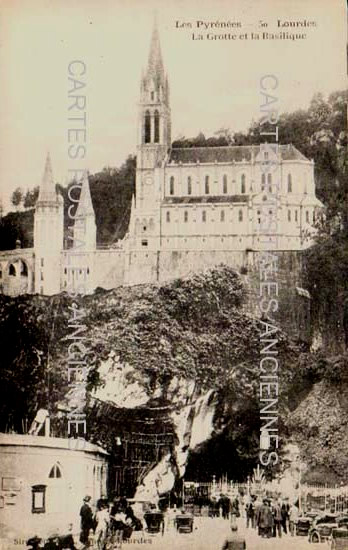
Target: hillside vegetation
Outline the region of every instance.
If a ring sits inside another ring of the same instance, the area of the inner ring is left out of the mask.
[[[81,320],[86,329],[89,364],[91,368],[89,378],[89,391],[101,384],[98,367],[112,355],[119,357],[119,362],[133,367],[136,379],[151,398],[156,388],[156,407],[174,407],[167,394],[167,387],[174,377],[195,382],[202,391],[214,388],[219,396],[215,424],[216,433],[222,435],[235,453],[235,468],[238,460],[245,466],[243,474],[247,475],[255,464],[259,434],[259,383],[260,321],[243,312],[244,290],[239,277],[232,269],[222,266],[188,278],[177,280],[162,286],[142,285],[106,291],[101,289],[92,296],[86,296],[74,301],[64,293],[53,297],[22,296],[15,299],[0,297],[0,336],[7,344],[3,351],[0,393],[1,431],[13,428],[21,432],[26,418],[29,424],[39,406],[47,406],[54,417],[59,402],[65,399],[67,391],[67,338],[72,304],[76,303],[85,314]],[[310,439],[304,426],[309,414],[332,415],[332,401],[321,403],[321,396],[315,388],[325,383],[328,396],[338,384],[347,388],[346,361],[344,357],[331,363],[323,357],[308,354],[279,331],[278,340],[281,396],[279,406],[281,419],[280,430],[282,441],[297,440],[302,445],[305,458],[313,462],[314,440]],[[325,466],[329,447],[332,467],[338,478],[347,475],[340,452],[343,443],[333,434],[338,425],[331,423],[332,433],[328,448],[324,440],[328,436],[326,422],[320,422],[316,431],[314,469]],[[90,425],[90,438],[99,440],[110,438],[110,429],[103,436],[99,426]],[[336,405],[335,413],[337,421],[342,412]]]

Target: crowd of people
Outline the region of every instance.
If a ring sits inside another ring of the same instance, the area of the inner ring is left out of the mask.
[[[138,531],[143,529],[143,525],[140,519],[136,517],[132,507],[125,498],[117,499],[110,503],[105,499],[98,499],[96,510],[94,514],[90,503],[91,497],[87,495],[80,510],[81,526],[80,541],[87,548],[94,548],[97,550],[104,550],[107,537],[111,538],[116,545],[120,541],[128,540],[134,531]]]
[[[287,499],[251,496],[245,497],[238,495],[232,498],[222,494],[218,497],[212,497],[208,507],[210,517],[220,517],[230,521],[232,532],[232,538],[226,541],[226,548],[235,547],[245,548],[245,541],[237,534],[237,518],[243,518],[238,523],[245,519],[247,529],[256,529],[259,536],[263,538],[280,537],[284,534],[294,535],[296,531],[296,525],[299,514],[299,510],[296,504],[290,504]],[[140,518],[136,516],[131,505],[125,498],[118,498],[110,503],[105,499],[101,499],[97,502],[96,511],[93,512],[90,502],[92,497],[86,496],[80,511],[81,525],[80,542],[87,548],[94,548],[98,550],[105,550],[106,540],[111,538],[115,543],[129,539],[133,531],[141,531],[148,526],[144,520],[145,515]],[[241,546],[230,546],[232,540]],[[162,534],[164,527],[163,519]]]
[[[295,527],[299,514],[299,510],[296,504],[290,504],[288,498],[277,498],[240,495],[238,494],[233,497],[222,494],[206,498],[199,497],[192,500],[192,508],[198,508],[200,515],[206,508],[209,517],[235,518],[244,517],[246,521],[246,528],[256,528],[261,537],[277,536],[280,537],[284,534],[290,533],[291,535],[295,535]]]
[[[282,537],[282,533],[286,534],[289,533],[293,536],[295,533],[297,520],[299,516],[299,510],[295,503],[290,505],[288,500],[274,499],[266,497],[262,499],[258,497],[249,496],[246,501],[244,510],[244,502],[240,505],[238,495],[230,503],[231,529],[231,534],[225,541],[221,550],[246,550],[246,539],[238,534],[237,518],[243,515],[246,519],[246,529],[250,528],[257,529],[258,535],[263,538]]]
[[[262,537],[282,537],[282,533],[285,534],[289,533],[293,536],[295,533],[296,524],[299,516],[299,510],[295,503],[289,504],[288,500],[265,498],[261,499],[256,497],[250,497],[247,502],[245,507],[246,517],[246,527],[258,528],[258,534]]]

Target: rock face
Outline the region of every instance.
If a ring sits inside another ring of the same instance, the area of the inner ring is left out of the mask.
[[[146,404],[149,400],[144,384],[144,379],[141,384],[135,368],[127,364],[123,365],[113,351],[111,352],[107,360],[103,361],[98,369],[99,375],[103,381],[104,385],[93,392],[93,396],[103,401],[110,401],[119,407],[130,408],[142,406]]]
[[[178,442],[175,446],[173,458],[169,455],[165,456],[161,461],[145,478],[136,491],[135,498],[141,500],[146,499],[156,502],[160,496],[165,494],[172,489],[177,476],[184,477],[188,456],[190,450],[195,450],[197,446],[210,438],[214,430],[213,421],[215,410],[214,390],[209,390],[205,395],[196,398],[194,402],[188,403],[171,414],[174,423],[176,435]],[[176,466],[176,472],[172,470],[173,459]]]
[[[313,482],[318,482],[324,477],[327,482],[336,483],[338,479],[347,482],[348,454],[348,388],[347,379],[338,384],[325,379],[315,384],[307,396],[292,413],[287,422],[293,438],[297,441],[301,451],[301,455],[306,457],[306,468],[303,478]]]
[[[245,289],[239,275],[229,267],[221,266],[207,272],[160,286],[146,285],[119,288],[109,291],[100,290],[93,295],[75,298],[62,294],[49,298],[42,296],[24,296],[13,299],[0,295],[0,337],[7,345],[3,351],[0,379],[0,432],[12,429],[20,433],[26,422],[30,425],[39,407],[49,399],[52,417],[69,390],[67,378],[69,324],[74,303],[80,313],[79,321],[86,336],[85,358],[90,370],[85,393],[106,406],[97,417],[89,406],[88,439],[109,449],[128,434],[143,431],[155,439],[160,428],[171,436],[159,455],[148,459],[149,468],[140,475],[137,495],[147,495],[153,500],[170,489],[175,481],[187,472],[190,476],[197,464],[196,457],[205,454],[199,470],[200,478],[229,472],[231,477],[241,471],[241,479],[246,479],[256,465],[259,441],[260,419],[259,394],[260,320],[245,311]],[[346,470],[347,445],[347,384],[348,360],[344,358],[331,362],[303,349],[280,330],[277,334],[281,392],[279,400],[281,440],[298,442],[302,457],[314,469],[327,463],[341,478]],[[228,455],[222,471],[216,472],[215,443],[220,444],[220,456]],[[117,411],[113,418],[108,403]],[[208,452],[212,458],[208,468]]]
[[[198,389],[195,381],[174,376],[166,389],[166,398],[171,404],[169,415],[174,427],[176,443],[172,452],[165,455],[159,462],[144,478],[136,491],[135,498],[139,500],[148,500],[152,502],[157,502],[159,497],[169,492],[173,487],[176,479],[184,476],[188,457],[190,450],[194,450],[202,443],[210,438],[214,430],[214,417],[216,406],[215,390],[211,389],[202,393]],[[104,360],[99,368],[99,373],[104,383],[102,387],[93,392],[93,397],[102,401],[106,401],[122,408],[146,407],[154,398],[159,399],[163,397],[161,386],[153,388],[153,392],[149,395],[146,389],[150,381],[145,379],[140,380],[134,368],[129,365],[122,365],[118,357],[112,352],[105,362]]]

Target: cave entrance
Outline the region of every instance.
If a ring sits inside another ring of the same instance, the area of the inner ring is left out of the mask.
[[[213,437],[208,441],[202,444],[197,450],[190,452],[185,473],[185,480],[197,482],[212,482],[213,479],[219,480],[225,478],[229,480],[241,482],[246,481],[247,477],[252,475],[253,470],[257,464],[257,447],[254,448],[251,438],[249,445],[242,448],[236,446],[236,442],[231,438],[228,431],[225,431],[220,434]]]
[[[169,407],[153,401],[150,406],[129,409],[118,407],[109,402],[102,402],[94,397],[92,406],[88,410],[87,420],[89,427],[89,432],[96,440],[110,452],[110,463],[108,483],[108,493],[114,497],[124,496],[128,498],[133,498],[136,489],[142,482],[149,471],[165,456],[172,453],[175,442],[175,434],[172,422],[168,415]]]

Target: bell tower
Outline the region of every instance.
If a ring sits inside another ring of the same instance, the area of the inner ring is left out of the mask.
[[[135,196],[132,200],[131,218],[129,226],[128,251],[125,268],[125,279],[128,283],[135,284],[139,282],[153,282],[158,280],[159,251],[161,246],[161,200],[163,192],[165,163],[168,151],[171,146],[171,118],[169,100],[169,86],[163,63],[157,24],[155,19],[151,40],[150,48],[146,70],[142,73],[140,85],[140,100],[138,106],[137,144],[136,191]]]
[[[137,167],[136,196],[137,206],[144,205],[154,199],[154,186],[155,182],[154,172],[156,168],[161,166],[171,144],[171,118],[169,102],[169,88],[168,79],[164,70],[157,23],[155,19],[152,35],[147,67],[143,73],[141,79],[138,124]]]

